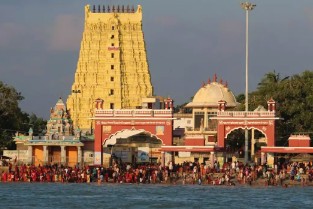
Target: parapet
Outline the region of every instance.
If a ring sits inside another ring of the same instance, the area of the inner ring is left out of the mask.
[[[86,9],[91,13],[133,13],[138,12],[140,13],[142,9],[141,6],[142,5],[138,5],[137,9],[135,12],[135,8],[136,7],[127,5],[127,6],[122,5],[120,6],[121,5],[114,6],[116,5],[111,6],[99,5],[93,5],[91,11],[89,5],[86,5]]]

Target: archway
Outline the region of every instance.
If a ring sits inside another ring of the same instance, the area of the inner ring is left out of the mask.
[[[103,100],[97,100],[96,105],[95,115],[93,119],[95,120],[95,127],[94,156],[94,164],[98,165],[100,164],[104,164],[102,155],[103,151],[103,142],[110,138],[112,134],[116,133],[123,130],[144,130],[154,135],[159,139],[162,139],[162,144],[167,146],[172,145],[173,135],[173,106],[172,108],[173,103],[171,99],[167,99],[165,103],[165,109],[156,110],[152,109],[102,109]]]
[[[245,131],[242,127],[238,127],[231,130],[227,133],[225,140],[226,161],[228,162],[233,161],[244,161],[244,156],[245,148],[244,150],[245,142]],[[250,159],[251,160],[255,161],[260,159],[260,154],[261,146],[266,146],[267,144],[267,138],[265,134],[262,130],[254,129],[256,128],[250,128],[252,129],[248,129],[249,140],[248,149],[249,154],[248,155]]]
[[[162,139],[159,138],[155,135],[147,131],[142,129],[138,130],[134,129],[124,129],[113,134],[103,142],[104,165],[108,159],[111,166],[113,162],[120,163],[140,164],[151,163],[155,163],[159,162],[161,157],[161,153],[159,149],[163,143]]]
[[[258,130],[266,136],[267,142],[267,146],[275,146],[275,120],[280,119],[275,117],[275,114],[271,112],[250,112],[249,117],[245,117],[245,112],[237,112],[219,112],[216,118],[218,120],[217,145],[218,147],[223,148],[225,147],[225,140],[230,132],[235,129],[247,129],[249,130],[254,129]]]

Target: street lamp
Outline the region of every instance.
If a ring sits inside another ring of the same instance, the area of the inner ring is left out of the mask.
[[[81,91],[79,90],[72,90],[72,93],[75,94],[75,125],[77,129],[78,127],[78,105],[77,94],[81,93]]]
[[[244,2],[246,3],[241,3],[241,7],[246,11],[246,72],[245,70],[246,76],[246,82],[245,101],[245,108],[246,116],[247,118],[248,106],[248,43],[249,39],[248,35],[249,17],[249,11],[253,10],[256,5],[249,2]],[[249,129],[245,128],[245,154],[244,159],[245,157],[245,163],[249,162],[248,161],[248,130]]]

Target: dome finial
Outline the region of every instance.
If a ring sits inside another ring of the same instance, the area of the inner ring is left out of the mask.
[[[213,79],[213,82],[217,82],[217,76],[215,72]]]
[[[220,80],[220,84],[223,84],[223,80],[221,78]]]
[[[225,85],[225,87],[228,88],[228,82],[226,80]]]
[[[204,81],[202,83],[202,87],[206,87],[204,86],[206,85]]]
[[[208,84],[210,84],[211,83],[210,76],[208,79]]]

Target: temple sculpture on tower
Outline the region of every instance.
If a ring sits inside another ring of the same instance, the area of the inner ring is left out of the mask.
[[[47,122],[47,132],[45,138],[50,139],[62,139],[63,136],[69,136],[73,134],[73,131],[72,122],[69,117],[66,107],[61,97],[60,97],[55,106],[55,107],[50,109],[50,118]]]
[[[153,91],[147,58],[143,31],[142,30],[142,9],[139,4],[136,10],[127,6],[116,6],[110,7],[100,6],[93,6],[85,5],[85,22],[84,29],[76,72],[72,86],[71,93],[68,97],[67,104],[75,128],[78,127],[82,130],[88,131],[93,128],[92,119],[96,99],[100,98],[104,100],[104,109],[132,109],[141,105],[142,99],[153,95]]]

